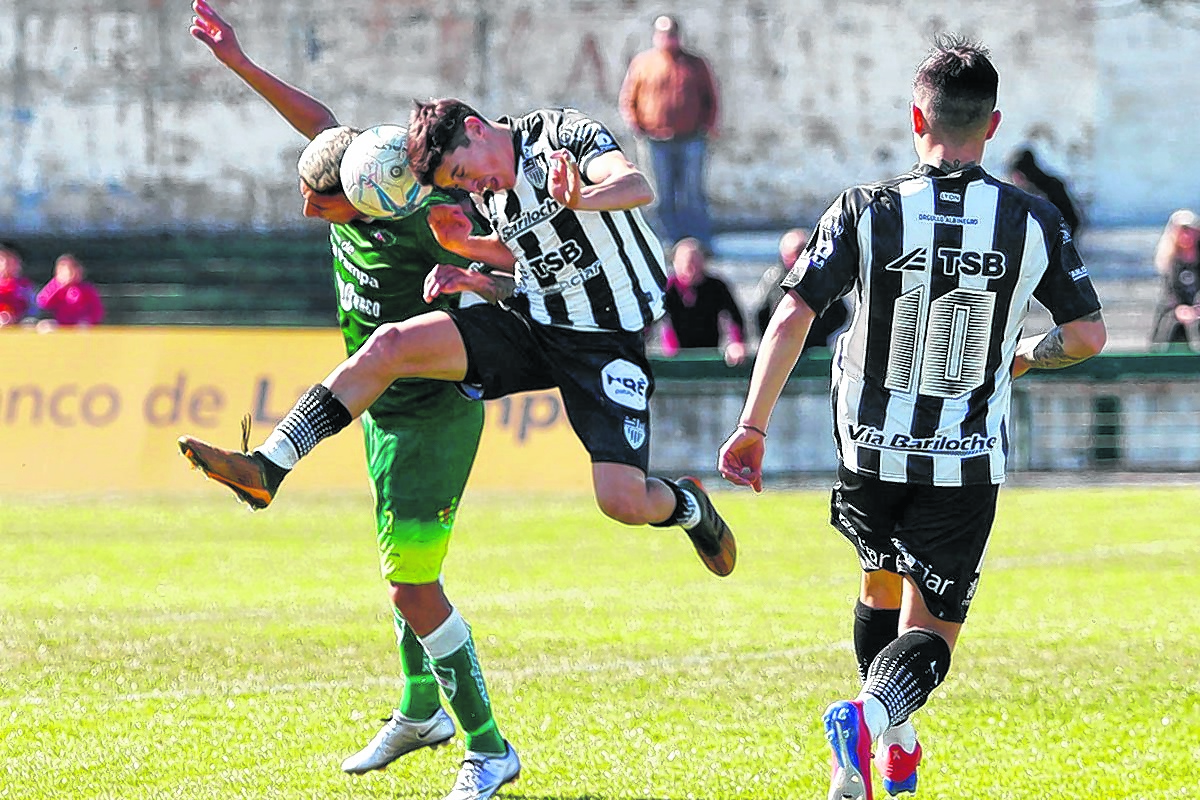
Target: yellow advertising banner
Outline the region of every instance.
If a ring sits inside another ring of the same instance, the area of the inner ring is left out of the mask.
[[[99,328],[82,330],[60,329],[42,335],[26,328],[0,330],[0,493],[140,491],[218,491],[195,474],[179,453],[175,440],[185,432],[230,448],[240,445],[240,419],[249,412],[254,424],[251,446],[260,442],[306,388],[322,380],[344,357],[344,347],[337,329],[151,328]],[[539,392],[488,402],[484,435],[469,486],[474,489],[503,490],[521,489],[586,490],[592,485],[589,457],[570,429],[558,392]],[[288,489],[368,490],[361,432],[357,423],[350,430],[323,442],[288,478]]]

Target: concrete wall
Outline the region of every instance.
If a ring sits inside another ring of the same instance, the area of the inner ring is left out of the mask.
[[[662,10],[681,14],[686,42],[710,58],[723,88],[722,132],[712,151],[710,190],[719,222],[762,225],[813,218],[846,183],[878,179],[905,169],[914,160],[906,121],[910,77],[933,32],[952,29],[984,39],[1002,74],[1001,107],[1006,116],[987,161],[995,169],[1018,143],[1033,141],[1050,167],[1071,177],[1096,223],[1160,223],[1178,205],[1200,203],[1188,87],[1200,61],[1200,17],[1189,0],[1162,3],[1083,1],[941,0],[688,0],[282,0],[214,3],[234,22],[248,51],[265,66],[326,101],[344,122],[361,125],[406,119],[411,97],[456,94],[491,116],[551,104],[572,104],[597,115],[625,135],[615,103],[628,58],[648,45],[650,21]],[[5,0],[0,9],[0,167],[9,189],[0,196],[0,232],[279,228],[299,226],[293,174],[301,139],[189,37],[190,6],[183,0]]]

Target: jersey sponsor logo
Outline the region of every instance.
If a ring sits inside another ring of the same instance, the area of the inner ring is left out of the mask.
[[[506,241],[511,240],[521,233],[537,225],[550,219],[562,208],[560,204],[552,198],[547,198],[537,207],[520,215],[514,220],[500,229],[500,237]]]
[[[339,275],[335,275],[337,287],[338,301],[342,310],[347,312],[355,311],[377,319],[381,316],[381,307],[379,302],[368,299],[359,294],[354,285],[346,281]]]
[[[971,226],[978,225],[980,221],[978,217],[969,217],[953,215],[936,214],[923,212],[918,215],[919,220],[925,222],[931,222],[939,224],[946,224],[960,226]]]
[[[889,435],[878,429],[868,425],[849,425],[850,439],[857,445],[869,448],[899,452],[929,455],[943,455],[966,457],[985,454],[993,450],[998,442],[998,436],[985,436],[975,433],[965,437],[951,437],[943,434],[927,438],[920,438],[898,433]]]
[[[1000,278],[1006,273],[1007,260],[1005,254],[995,251],[978,251],[944,247],[939,247],[936,251],[936,258],[941,265],[944,275],[951,276],[957,273],[969,276],[981,276],[989,278]]]
[[[962,202],[962,198],[960,194],[947,191],[941,191],[939,194],[939,199],[946,202],[958,203]]]
[[[1086,266],[1080,265],[1068,273],[1070,278],[1074,281],[1079,281],[1088,278],[1089,274]]]
[[[601,380],[604,393],[611,400],[619,405],[638,411],[646,410],[648,401],[649,380],[644,371],[637,365],[624,359],[617,359],[606,364],[601,371]]]
[[[918,559],[910,553],[899,539],[893,538],[892,543],[900,555],[898,560],[903,566],[904,570],[920,585],[941,597],[957,581],[943,577],[933,571],[929,566]]]
[[[569,290],[583,286],[587,281],[600,275],[602,270],[601,264],[597,261],[586,267],[579,270],[574,274],[551,285],[537,290],[542,296],[552,296],[561,294]],[[519,288],[520,293],[526,293],[530,290],[523,284],[514,290],[515,294]]]
[[[948,276],[958,274],[991,278],[1000,278],[1006,273],[1007,257],[1002,253],[994,251],[977,251],[946,247],[940,247],[935,250],[935,260],[941,265],[942,273]],[[918,247],[885,265],[885,270],[898,271],[921,271],[929,267],[928,248]]]
[[[646,438],[646,426],[644,421],[630,417],[625,417],[623,425],[624,436],[629,444],[634,450],[638,450],[645,444]]]
[[[886,270],[897,271],[907,270],[918,271],[926,269],[929,264],[928,253],[928,249],[924,247],[919,247],[903,255],[884,266]]]
[[[616,148],[616,142],[600,123],[594,120],[580,120],[564,125],[561,130],[561,139],[565,145],[590,145],[589,149],[596,153],[602,153]]]
[[[582,249],[575,240],[569,239],[557,248],[547,251],[540,256],[526,261],[526,265],[532,273],[543,280],[553,277],[566,268],[573,266],[583,254]]]
[[[337,248],[333,251],[340,264],[354,279],[359,285],[375,288],[380,287],[377,279],[354,264],[351,259],[357,252],[355,246],[349,241],[337,239]]]

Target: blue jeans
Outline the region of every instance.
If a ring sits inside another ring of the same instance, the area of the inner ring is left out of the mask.
[[[673,242],[688,236],[697,238],[706,249],[711,250],[712,230],[703,180],[706,161],[707,141],[702,135],[665,141],[647,140],[651,161],[651,165],[657,185],[657,217],[669,240]]]

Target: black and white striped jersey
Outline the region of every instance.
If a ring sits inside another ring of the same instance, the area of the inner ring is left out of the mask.
[[[854,291],[858,303],[850,325],[834,347],[832,400],[839,457],[849,470],[891,482],[952,486],[1003,482],[1009,442],[1007,419],[1011,395],[1011,367],[1031,296],[1047,308],[1058,325],[1100,310],[1099,300],[1060,213],[1049,203],[973,167],[949,174],[929,165],[922,165],[886,183],[848,188],[825,213],[794,268],[782,283],[819,313],[844,294]]]
[[[494,228],[516,257],[517,302],[527,301],[529,316],[538,323],[592,331],[616,330],[637,332],[663,315],[663,293],[666,282],[664,253],[640,209],[600,212],[571,210],[552,200],[547,189],[549,155],[563,148],[575,158],[586,185],[585,171],[592,158],[621,148],[605,126],[574,109],[541,109],[516,119],[503,117],[498,120],[512,126],[517,180],[513,190],[485,194],[483,199]]]

